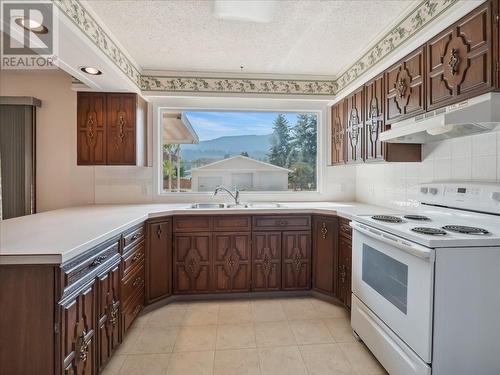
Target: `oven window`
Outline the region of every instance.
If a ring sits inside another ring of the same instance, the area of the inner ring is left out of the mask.
[[[376,291],[406,315],[407,312],[408,266],[384,254],[363,243],[362,272],[362,280],[369,285]]]

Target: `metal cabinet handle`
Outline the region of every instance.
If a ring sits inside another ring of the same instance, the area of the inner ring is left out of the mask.
[[[77,360],[81,362],[86,362],[87,358],[88,358],[89,346],[91,342],[91,338],[87,338],[88,334],[88,331],[84,329],[80,335],[77,340],[76,346],[76,350]]]
[[[109,307],[109,318],[108,322],[114,327],[116,326],[118,320],[119,312],[119,302],[114,300],[113,301]]]
[[[107,255],[101,255],[97,257],[96,257],[90,265],[91,268],[101,265],[104,261],[105,260],[107,259]]]
[[[131,261],[132,263],[136,261],[140,258],[141,254],[140,253],[136,253],[133,257]]]
[[[285,220],[276,220],[275,224],[281,226],[286,226],[288,222]]]
[[[160,239],[162,234],[162,232],[161,225],[158,225],[157,234],[158,239]]]
[[[136,233],[131,237],[131,241],[133,241],[139,238],[139,234],[138,232]]]
[[[321,234],[323,239],[327,239],[326,238],[328,231],[327,226],[326,228],[326,223],[324,222],[322,223]]]

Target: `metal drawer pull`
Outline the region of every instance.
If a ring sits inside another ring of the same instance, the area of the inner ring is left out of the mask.
[[[283,220],[276,220],[275,224],[280,226],[284,226],[287,225],[287,221]]]
[[[96,257],[90,265],[91,268],[95,267],[102,264],[103,263],[106,258],[107,260],[107,255],[103,255]]]
[[[158,239],[160,239],[162,234],[162,230],[160,225],[159,224],[157,231],[157,235]]]
[[[137,233],[136,233],[131,237],[131,241],[133,241],[139,238],[140,234],[138,231]]]
[[[323,239],[327,239],[326,238],[328,231],[327,226],[326,228],[326,223],[324,222],[323,221],[321,231],[322,237]]]
[[[133,257],[131,261],[132,263],[136,261],[140,258],[141,254],[142,253],[136,253]]]
[[[119,307],[119,303],[120,302],[112,300],[114,301],[110,304],[109,310],[110,312],[110,316],[108,322],[114,327],[116,326],[118,319]]]

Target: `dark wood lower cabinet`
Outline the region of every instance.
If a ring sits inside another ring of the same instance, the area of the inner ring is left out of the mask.
[[[236,233],[232,232],[226,233],[223,232],[219,233],[215,232],[213,235],[213,247],[214,257],[213,262],[214,290],[217,292],[246,292],[250,290],[251,284],[251,233]]]
[[[147,303],[151,303],[171,295],[172,293],[172,221],[169,217],[168,219],[155,220],[147,223],[146,270],[146,297]]]
[[[93,280],[74,295],[67,298],[60,303],[61,340],[62,370],[62,374],[74,375],[78,374],[87,375],[92,375],[97,373],[95,364],[96,346],[96,331],[95,327],[96,317],[96,307],[97,297],[95,280]]]
[[[174,294],[207,293],[211,291],[211,283],[212,273],[211,269],[212,255],[212,233],[175,233],[174,238]]]
[[[310,289],[311,285],[311,235],[310,230],[306,232],[283,232],[282,261],[282,290],[289,290]]]
[[[119,266],[120,262],[119,257],[110,270],[107,270],[97,277],[98,283],[98,297],[97,344],[97,362],[99,371],[101,371],[107,363],[115,350],[118,346],[120,341],[120,318],[121,312],[120,289],[120,275]]]
[[[334,217],[320,216],[313,217],[313,252],[312,257],[313,261],[312,276],[312,287],[316,290],[331,295],[336,295],[337,283],[336,279],[338,264],[338,232],[339,228],[338,223],[338,218]]]
[[[341,236],[339,242],[339,256],[338,279],[338,287],[337,296],[350,310],[351,306],[351,276],[352,254],[352,242],[348,237]]]
[[[281,284],[281,232],[254,232],[252,238],[253,247],[252,248],[252,290],[257,291],[264,291],[281,290]]]
[[[0,371],[1,375],[41,374],[96,375],[105,369],[111,357],[146,304],[169,296],[171,284],[175,294],[198,294],[219,292],[286,291],[311,289],[311,278],[316,290],[331,292],[335,287],[336,270],[338,271],[337,296],[350,308],[351,236],[348,221],[339,220],[340,238],[338,269],[332,268],[332,259],[335,255],[335,246],[330,246],[337,235],[336,217],[314,219],[314,252],[312,248],[311,215],[261,215],[252,217],[206,217],[194,220],[184,216],[172,229],[173,218],[159,218],[146,222],[146,230],[140,224],[61,265],[0,266],[0,331],[2,342],[10,343],[0,349]],[[198,232],[199,227],[212,229]],[[313,278],[311,267],[315,261]],[[171,266],[173,278],[168,274]],[[259,230],[255,231],[254,222]]]

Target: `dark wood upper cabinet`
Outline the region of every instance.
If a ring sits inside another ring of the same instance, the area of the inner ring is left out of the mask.
[[[138,94],[120,93],[79,92],[77,96],[77,125],[78,129],[77,140],[77,164],[82,165],[146,165],[146,138],[147,104]]]
[[[345,99],[346,121],[345,138],[346,146],[346,163],[355,163],[363,161],[364,130],[363,126],[364,122],[364,91],[362,87],[356,91]]]
[[[213,251],[214,255],[213,264],[214,290],[217,292],[246,292],[250,291],[251,283],[251,236],[250,232],[241,232],[243,233],[230,232],[226,233],[222,232],[217,232],[213,234]]]
[[[346,138],[345,127],[346,129],[345,106],[345,101],[341,101],[332,107],[331,119],[332,123],[331,132],[332,139],[331,146],[331,164],[333,165],[340,164],[344,164],[346,160],[346,144],[345,142]]]
[[[382,74],[368,82],[365,86],[365,100],[364,123],[365,129],[364,133],[365,145],[365,161],[369,162],[374,161],[383,160],[385,156],[383,143],[380,140],[380,134],[385,130],[384,107],[384,78]]]
[[[212,233],[176,233],[174,236],[174,262],[173,266],[174,270],[173,276],[174,282],[174,294],[203,293],[211,292],[212,264]]]
[[[444,31],[432,39],[427,44],[427,86],[428,110],[433,110],[440,107],[490,91],[494,88],[493,65],[493,53],[492,42],[493,38],[492,25],[492,1],[485,3]]]
[[[422,146],[419,144],[409,144],[387,143],[380,141],[380,134],[384,131],[391,127],[390,125],[386,126],[384,110],[385,94],[384,75],[381,75],[368,82],[365,86],[365,93],[364,148],[364,156],[365,162],[387,161],[390,162],[417,162],[421,161],[421,150]]]
[[[136,94],[108,94],[107,97],[107,162],[108,165],[135,165],[136,131]]]
[[[338,230],[339,232],[338,219],[335,217],[329,217],[315,216],[313,219],[313,229],[312,233],[313,237],[313,249],[312,258],[313,262],[312,273],[312,285],[313,289],[331,295],[335,295],[337,286],[336,273],[335,271],[338,267]]]
[[[425,76],[425,47],[421,47],[384,72],[385,83],[385,94],[386,98],[385,109],[385,116],[386,124],[390,124],[424,113],[426,109]]]
[[[254,232],[252,236],[252,290],[257,291],[262,291],[281,290],[281,232]]]
[[[147,223],[146,230],[147,234],[146,257],[146,299],[147,303],[151,303],[163,298],[170,296],[172,292],[172,221],[169,217],[168,219],[154,220]]]
[[[99,371],[103,369],[119,344],[120,332],[121,303],[120,298],[120,284],[119,257],[117,261],[110,270],[105,272],[97,277],[98,297],[98,301],[97,306],[98,310],[97,331],[97,363]]]
[[[283,232],[282,261],[282,290],[289,290],[310,289],[311,285],[311,232],[293,231],[295,232]]]
[[[106,164],[106,123],[107,119],[106,112],[106,93],[101,93],[79,92],[77,98],[77,161],[79,165],[102,165]]]

